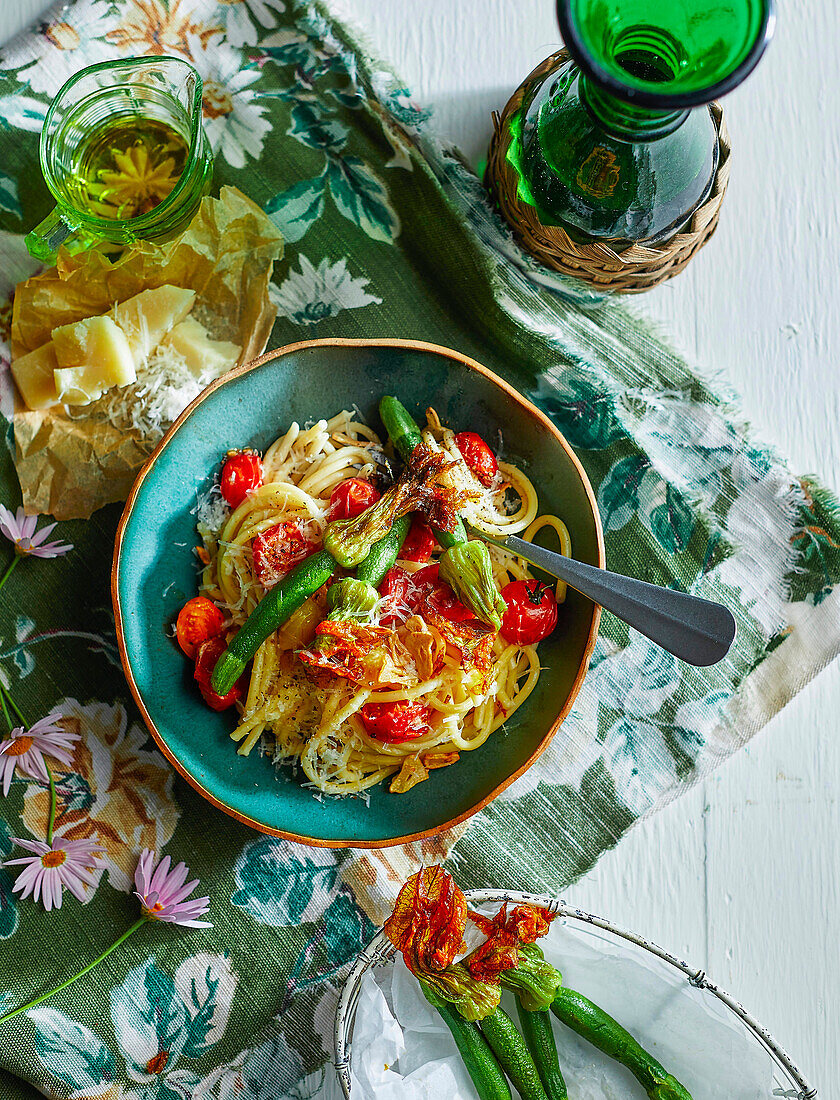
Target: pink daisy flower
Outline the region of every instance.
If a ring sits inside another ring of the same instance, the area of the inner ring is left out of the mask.
[[[3,795],[7,795],[16,769],[24,775],[48,784],[49,776],[44,758],[48,755],[66,767],[72,765],[72,750],[74,743],[80,739],[80,735],[66,730],[57,724],[60,714],[53,712],[36,722],[27,730],[22,727],[14,728],[6,739],[0,741],[0,777]]]
[[[56,523],[49,524],[35,533],[39,516],[27,516],[21,506],[15,513],[0,503],[0,533],[15,544],[15,553],[22,556],[27,555],[42,558],[53,558],[64,554],[73,549],[72,544],[55,541],[48,543],[44,541],[56,526]]]
[[[104,850],[97,842],[86,839],[65,841],[60,838],[54,838],[51,846],[43,842],[11,837],[14,843],[34,855],[4,861],[3,866],[24,865],[24,869],[18,874],[13,887],[13,892],[20,892],[22,900],[32,895],[34,901],[41,899],[46,911],[61,908],[63,888],[66,887],[80,902],[85,900],[87,887],[95,888],[97,881],[95,860]]]
[[[150,849],[144,849],[134,876],[135,892],[141,903],[143,917],[189,927],[212,927],[211,923],[195,919],[209,912],[209,897],[203,897],[190,899],[186,898],[198,884],[198,879],[186,881],[189,871],[185,863],[181,862],[170,870],[171,860],[167,854],[155,867],[155,855]]]

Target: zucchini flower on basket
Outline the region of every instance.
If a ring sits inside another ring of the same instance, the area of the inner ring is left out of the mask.
[[[424,988],[430,988],[437,997],[450,1003],[468,1020],[479,1020],[491,1014],[498,1006],[501,992],[498,984],[474,979],[463,964],[455,964],[454,960],[462,949],[467,917],[466,899],[449,874],[440,866],[424,867],[409,879],[399,893],[392,915],[385,924],[384,929],[390,940],[402,952],[406,965],[419,980]]]
[[[515,993],[524,1009],[530,1012],[540,1011],[550,1008],[557,991],[562,984],[562,975],[556,968],[546,961],[541,950],[536,944],[524,943],[518,948],[518,958],[515,967],[503,971],[500,978],[503,987]]]
[[[508,917],[505,904],[494,919],[467,911],[466,898],[450,876],[441,866],[425,867],[406,882],[397,898],[393,913],[384,926],[386,934],[402,953],[407,966],[420,981],[425,990],[430,989],[435,996],[452,1004],[465,1019],[481,1021],[495,1011],[499,1005],[502,985],[509,985],[541,1008],[550,1005],[560,981],[560,974],[539,956],[532,959],[525,949],[538,937],[545,935],[552,917],[546,910],[530,906],[517,906]],[[460,962],[454,961],[464,948],[463,938],[468,918],[489,938]],[[515,969],[516,973],[510,983],[504,980]]]
[[[545,960],[535,941],[547,933],[553,916],[547,909],[529,905],[516,906],[508,915],[507,904],[503,904],[496,916],[491,918],[470,911],[469,918],[488,938],[463,961],[473,977],[500,981],[502,986],[516,993],[523,1006],[531,1012],[549,1007],[562,980],[559,972]]]

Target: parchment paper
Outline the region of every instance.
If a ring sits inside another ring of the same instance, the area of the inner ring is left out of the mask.
[[[102,313],[144,289],[170,284],[194,289],[198,293],[193,313],[215,338],[241,344],[240,364],[264,351],[277,312],[267,294],[274,260],[282,256],[283,238],[262,210],[235,188],[223,187],[219,198],[204,198],[192,223],[181,237],[160,246],[141,241],[113,261],[97,249],[76,255],[60,254],[57,265],[19,285],[15,292],[11,337],[13,358],[46,344],[56,326]],[[61,406],[41,411],[27,410],[17,396],[14,417],[15,461],[27,513],[50,513],[58,519],[86,518],[107,503],[124,500],[151,447],[138,430],[120,430],[107,421],[68,415]]]

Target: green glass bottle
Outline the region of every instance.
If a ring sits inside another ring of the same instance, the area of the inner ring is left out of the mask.
[[[718,140],[708,103],[737,85],[755,65],[774,30],[773,0],[621,0],[558,0],[558,19],[570,57],[527,91],[521,108],[511,120],[512,138],[507,157],[519,173],[519,197],[533,206],[542,224],[562,226],[575,240],[608,242],[617,249],[638,241],[653,244],[673,236],[709,194],[717,168]]]

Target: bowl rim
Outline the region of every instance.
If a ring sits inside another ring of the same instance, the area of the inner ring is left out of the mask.
[[[785,1050],[771,1035],[737,1000],[707,977],[706,973],[637,934],[613,923],[602,917],[569,905],[554,896],[499,889],[475,889],[464,891],[467,901],[475,905],[494,903],[530,904],[547,908],[556,916],[604,930],[620,939],[636,945],[685,975],[690,985],[711,995],[724,1004],[747,1028],[791,1078],[800,1090],[796,1100],[817,1100],[817,1088],[809,1083]],[[381,929],[355,959],[344,981],[336,1010],[334,1024],[334,1065],[345,1099],[352,1100],[350,1075],[352,1031],[363,975],[369,969],[388,961],[398,951]]]
[[[163,437],[142,467],[128,495],[116,532],[111,571],[111,595],[120,660],[129,688],[145,724],[163,755],[181,776],[210,803],[238,821],[264,834],[315,847],[334,849],[348,848],[369,849],[385,848],[427,839],[453,828],[478,813],[531,767],[547,747],[569,713],[584,681],[598,634],[602,607],[595,604],[581,661],[564,705],[532,754],[521,766],[472,807],[435,827],[398,837],[381,839],[356,839],[311,837],[266,825],[224,803],[187,770],[171,749],[149,713],[134,676],[126,642],[119,586],[121,556],[125,532],[142,486],[159,457],[201,403],[225,385],[283,356],[311,348],[358,348],[381,347],[428,352],[458,362],[493,383],[547,429],[561,446],[578,476],[590,506],[595,527],[598,567],[605,568],[605,552],[603,530],[595,494],[583,467],[564,436],[544,413],[499,376],[472,358],[447,347],[424,341],[384,338],[322,338],[295,342],[266,353],[231,370],[207,386],[184,410]]]

